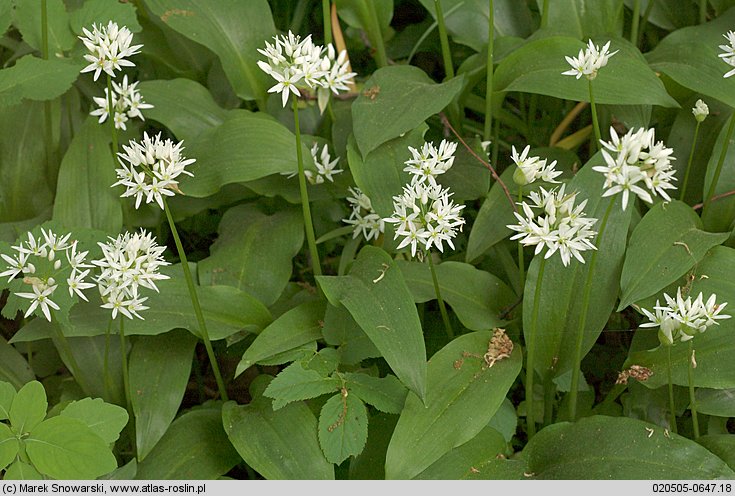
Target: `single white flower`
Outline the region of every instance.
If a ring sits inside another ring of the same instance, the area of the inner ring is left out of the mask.
[[[90,64],[81,70],[82,73],[94,71],[94,80],[97,80],[102,71],[115,78],[115,71],[121,70],[123,66],[135,66],[127,58],[138,53],[142,45],[131,45],[133,34],[125,27],[119,28],[116,22],[109,21],[107,26],[92,24],[92,32],[83,27],[83,36],[78,36],[89,52],[83,56]]]
[[[24,316],[27,318],[32,315],[36,308],[40,307],[43,314],[50,323],[52,319],[49,307],[57,311],[61,308],[49,298],[58,286],[55,285],[51,286],[47,286],[39,284],[32,284],[33,293],[14,293],[20,297],[30,299],[32,300],[30,305]]]

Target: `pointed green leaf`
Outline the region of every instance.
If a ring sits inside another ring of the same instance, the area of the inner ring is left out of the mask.
[[[138,33],[142,29],[137,20],[137,12],[134,4],[129,2],[110,2],[107,0],[85,0],[81,7],[70,13],[70,23],[73,30],[77,34],[82,35],[82,28],[86,28],[90,31],[93,24],[106,26],[109,21],[115,21],[120,27],[124,26],[134,33]],[[134,37],[133,44],[139,43],[138,39]]]
[[[316,397],[339,390],[341,383],[337,378],[324,377],[315,370],[305,369],[300,362],[295,362],[284,369],[276,376],[265,390],[264,395],[273,399],[273,409],[277,410],[292,402]]]
[[[4,475],[4,480],[43,480],[44,478],[33,466],[18,459],[8,467]]]
[[[255,64],[262,57],[256,50],[265,47],[265,41],[272,42],[272,38],[276,33],[269,5],[266,0],[251,0],[244,2],[237,0],[223,0],[216,2],[200,2],[196,0],[146,0],[146,4],[163,22],[174,30],[192,40],[205,46],[217,54],[227,77],[236,93],[240,98],[248,100],[256,99],[263,100],[267,89],[276,83]],[[247,23],[243,23],[242,19],[247,19]]]
[[[161,439],[145,459],[138,464],[137,478],[143,480],[210,480],[215,479],[226,473],[239,462],[239,457],[228,440],[222,426],[222,412],[219,405],[211,406],[187,412],[174,421]]]
[[[425,396],[426,380],[426,355],[422,329],[413,299],[397,265],[384,250],[366,245],[360,252],[347,276],[322,276],[317,278],[326,296],[333,305],[342,304],[349,310],[355,320],[379,350],[400,380],[421,398]]]
[[[69,50],[74,46],[76,39],[69,28],[69,18],[63,0],[46,0],[48,48],[51,55],[60,54]],[[37,50],[42,50],[42,25],[39,21],[41,9],[41,0],[26,0],[15,3],[15,24],[22,36],[24,41]]]
[[[31,370],[25,358],[10,344],[0,335],[0,380],[6,381],[16,388],[20,388],[25,384],[33,380],[35,376]],[[9,403],[6,408],[9,412]],[[15,393],[15,388],[12,392]]]
[[[422,70],[412,66],[396,65],[378,69],[364,85],[365,89],[352,105],[354,135],[361,154],[365,157],[382,144],[416,128],[428,118],[444,109],[461,91],[464,80],[461,76],[441,84],[434,83]]]
[[[13,431],[20,435],[29,432],[45,418],[47,411],[48,404],[45,390],[42,384],[37,381],[31,381],[22,387],[17,393],[14,399],[9,412],[9,417]]]
[[[25,440],[26,451],[31,462],[39,472],[52,478],[59,479],[82,480],[94,479],[115,469],[117,465],[115,457],[112,453],[108,444],[80,420],[63,416],[57,416],[46,420],[36,426]]]
[[[618,311],[633,303],[654,294],[678,279],[702,259],[709,249],[723,242],[729,237],[729,233],[716,234],[703,231],[701,221],[692,208],[682,202],[676,201],[657,204],[644,216],[631,235],[621,277],[621,299]]]
[[[735,470],[735,435],[731,434],[721,434],[719,435],[706,435],[699,438],[697,442],[722,459],[731,469]]]
[[[425,406],[415,394],[409,394],[389,446],[386,459],[386,479],[410,479],[419,474],[451,450],[475,437],[487,424],[501,405],[521,369],[522,353],[517,346],[510,357],[498,361],[489,368],[481,357],[487,352],[492,334],[484,330],[459,336],[435,354],[429,361]]]
[[[12,463],[18,453],[19,447],[18,439],[8,426],[8,425],[0,422],[0,470],[5,469],[8,465]]]
[[[351,394],[356,396],[366,403],[372,405],[378,410],[386,413],[399,414],[403,408],[406,398],[408,392],[404,385],[393,375],[388,375],[384,377],[376,377],[361,373],[345,373],[344,377],[347,389]]]
[[[337,394],[329,399],[322,408],[319,419],[319,441],[326,458],[331,463],[340,464],[350,456],[356,456],[361,453],[367,440],[368,432],[368,425],[367,412],[364,404],[359,398],[353,395],[347,395]]]
[[[292,403],[277,411],[273,410],[270,399],[257,395],[250,404],[242,406],[230,401],[223,406],[222,421],[230,441],[235,447],[243,460],[267,480],[334,480],[334,466],[326,460],[319,445],[317,433],[317,420],[307,405],[302,402]]]
[[[735,474],[723,461],[693,441],[673,433],[666,432],[662,427],[635,419],[622,417],[593,416],[582,419],[575,423],[565,422],[554,424],[540,431],[526,446],[522,455],[528,463],[529,471],[538,479],[628,479],[652,480],[671,479],[675,480],[733,478]]]
[[[14,387],[9,383],[0,380],[0,420],[5,420],[9,418],[9,414],[13,400],[16,395],[16,391]]]
[[[338,306],[328,305],[324,317],[324,325],[322,332],[326,343],[337,347],[342,364],[354,365],[367,358],[380,357],[381,353],[344,306]]]
[[[51,100],[66,92],[71,86],[79,74],[80,67],[66,60],[54,58],[46,60],[30,55],[26,55],[21,58],[11,67],[0,70],[0,107],[14,105],[25,99],[40,101]]]
[[[104,402],[101,398],[85,398],[81,400],[74,401],[64,408],[60,415],[64,417],[73,418],[82,421],[90,430],[101,438],[107,443],[114,443],[119,437],[121,431],[128,424],[128,414],[125,409],[116,405]]]

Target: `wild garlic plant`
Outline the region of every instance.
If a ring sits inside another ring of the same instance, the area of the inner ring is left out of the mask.
[[[318,143],[315,143],[310,149],[310,154],[315,165],[316,171],[306,169],[304,173],[308,182],[312,185],[323,184],[327,181],[334,182],[334,176],[344,171],[336,168],[339,161],[340,157],[336,156],[333,161],[326,143],[322,148],[320,153]],[[281,173],[291,178],[299,174],[298,172],[290,173]]]
[[[118,85],[114,80],[112,83],[113,91],[111,97],[107,88],[105,88],[105,97],[94,97],[93,99],[98,108],[90,112],[90,115],[99,117],[99,124],[103,123],[112,113],[114,124],[116,129],[127,130],[126,123],[130,119],[137,118],[145,120],[141,110],[153,108],[154,106],[143,101],[141,93],[137,88],[138,81],[128,85],[128,78],[125,74],[122,84]]]
[[[353,240],[362,234],[366,241],[377,240],[385,231],[385,221],[373,208],[370,198],[357,187],[353,188],[351,186],[348,190],[350,195],[346,198],[352,209],[350,215],[343,222],[353,226]]]
[[[685,200],[690,174],[692,162],[694,157],[700,125],[706,119],[709,114],[709,108],[707,104],[699,98],[692,109],[692,113],[696,121],[696,124],[689,156],[678,199]]]

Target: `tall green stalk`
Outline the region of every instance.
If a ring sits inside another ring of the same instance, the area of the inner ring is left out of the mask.
[[[547,27],[548,23],[549,11],[549,0],[544,0],[543,3],[541,19],[540,23],[540,27],[543,28]]]
[[[493,53],[494,49],[494,0],[489,0],[488,35],[487,58],[486,63],[487,67],[486,82],[485,115],[483,138],[486,142],[491,139],[492,129],[493,82],[494,70],[494,57]]]
[[[361,12],[362,16],[367,23],[366,29],[371,42],[375,51],[375,59],[378,67],[384,67],[388,65],[388,60],[382,33],[376,9],[375,2],[371,0],[363,0],[356,3]]]
[[[51,323],[54,330],[61,349],[59,350],[61,357],[66,359],[67,364],[70,366],[72,375],[83,391],[87,394],[91,394],[91,390],[83,377],[83,375],[74,355],[69,342],[63,332],[60,324],[54,319],[52,313],[52,318]]]
[[[735,129],[735,110],[729,118],[729,123],[725,138],[717,165],[706,196],[703,203],[702,218],[706,215],[715,192],[716,188],[729,147],[732,136]]]
[[[690,409],[692,417],[694,439],[698,440],[700,436],[698,419],[693,375],[695,364],[693,342],[691,339],[689,342],[688,377],[688,381],[690,402]]]
[[[324,37],[325,45],[328,45],[332,43],[331,15],[331,0],[322,0],[323,21],[324,29]]]
[[[46,150],[46,159],[47,171],[49,174],[54,160],[52,121],[52,109],[50,99],[44,102],[44,130]],[[47,61],[49,57],[48,30],[48,23],[47,0],[41,0],[41,28],[42,42],[41,44],[42,58]]]
[[[546,259],[541,258],[535,287],[533,309],[531,319],[531,326],[526,344],[527,352],[525,389],[526,414],[527,422],[527,433],[529,439],[535,435],[536,430],[534,408],[534,374],[536,343],[538,328],[539,310],[542,282],[545,269]]]
[[[630,36],[630,42],[636,46],[638,38],[638,33],[640,18],[640,0],[634,0],[634,4],[633,8],[631,29]]]
[[[581,309],[579,317],[579,324],[576,331],[575,340],[575,353],[572,371],[572,375],[569,400],[569,419],[572,421],[576,420],[577,412],[577,402],[578,392],[581,370],[582,350],[584,339],[586,320],[590,301],[594,272],[602,238],[604,234],[608,220],[616,200],[616,195],[610,198],[598,232],[595,245],[596,249],[592,251],[585,283]]]
[[[454,332],[450,321],[448,315],[444,301],[441,295],[438,279],[432,257],[431,252],[429,251],[425,254],[428,259],[433,281],[435,292],[447,335],[450,341],[454,338]]]
[[[112,142],[112,149],[113,161],[116,165],[117,163],[118,143],[117,130],[115,126],[114,117],[115,112],[113,107],[112,92],[112,82],[110,74],[106,74],[107,86],[107,91],[108,119],[110,123],[111,136]]]
[[[175,243],[184,273],[185,278],[192,303],[198,323],[200,332],[211,364],[221,398],[225,401],[229,401],[225,385],[221,375],[219,367],[210,339],[192,276],[188,264],[187,258],[171,213],[165,198],[164,199],[164,209]]]
[[[524,252],[524,248],[523,244],[519,242],[517,247],[518,251],[518,262],[520,285],[521,291],[523,291],[525,284],[525,269]],[[523,199],[523,189],[521,185],[518,185],[518,203],[520,204]]]
[[[294,94],[293,99],[293,108],[296,142],[296,147],[300,193],[305,230],[312,263],[313,272],[315,276],[320,276],[322,272],[316,242],[311,213],[302,154],[302,148],[298,108],[298,99]]]
[[[668,393],[669,399],[670,421],[670,425],[673,432],[677,433],[676,408],[675,407],[674,394],[672,376],[671,345],[667,345],[668,360],[667,365]]]
[[[679,199],[684,202],[687,189],[690,173],[692,163],[697,141],[699,128],[700,128],[701,121],[697,120],[697,122],[694,133],[693,140],[687,164],[684,177],[680,191]]]
[[[127,348],[127,342],[124,330],[125,316],[121,315],[119,331],[121,360],[123,376],[123,383],[127,409],[129,413],[131,421],[132,423],[134,416],[132,406],[132,400],[129,379]]]
[[[599,150],[600,146],[601,135],[594,97],[592,80],[588,80],[589,93],[591,109],[595,139],[595,145],[591,151],[591,154]]]
[[[707,4],[708,0],[699,0],[699,23],[703,25],[706,21],[707,11]]]
[[[441,5],[441,0],[434,0],[435,11],[436,13],[441,46],[442,54],[446,77],[446,79],[452,79],[455,75],[448,38],[444,17]]]

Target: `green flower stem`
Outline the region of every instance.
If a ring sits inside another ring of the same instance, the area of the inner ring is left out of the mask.
[[[703,25],[706,21],[707,11],[707,0],[699,0],[699,23]]]
[[[110,342],[111,330],[113,321],[114,320],[110,319],[106,330],[105,339],[105,348],[103,360],[103,371],[105,388],[107,396],[107,400],[110,401],[112,398],[112,384],[111,377],[109,371],[109,354]]]
[[[115,126],[114,119],[114,112],[112,98],[112,83],[111,78],[109,74],[107,74],[107,90],[108,110],[108,119],[110,123],[111,136],[112,142],[112,147],[113,161],[116,165],[117,163],[118,143],[117,130]]]
[[[714,195],[716,188],[728,150],[735,126],[735,110],[730,117],[729,124],[725,139],[711,183],[703,203],[702,217],[705,216]]]
[[[575,357],[573,363],[569,402],[569,419],[572,421],[576,420],[577,412],[577,397],[581,371],[582,349],[587,315],[590,302],[591,292],[595,267],[599,250],[596,249],[592,251],[584,289],[581,312],[579,316],[579,324],[576,331],[575,352]],[[616,200],[616,196],[612,196],[610,199],[597,235],[595,246],[599,248],[610,215]]]
[[[544,380],[543,389],[544,387],[544,416],[543,425],[545,426],[550,425],[553,421],[553,410],[556,390],[553,381],[552,374],[547,374]]]
[[[127,342],[124,331],[125,316],[121,314],[120,326],[119,331],[121,360],[123,376],[124,392],[127,408],[132,422],[133,417],[132,402],[129,380],[128,360],[127,351]]]
[[[670,425],[673,432],[677,434],[676,408],[675,410],[674,394],[672,376],[671,345],[667,346],[668,357],[667,368],[668,390],[669,401],[670,419]]]
[[[593,153],[599,150],[600,146],[601,135],[594,97],[592,80],[588,80],[589,93],[591,109],[595,139],[595,145],[591,153]]]
[[[202,311],[196,291],[195,285],[189,268],[187,258],[171,213],[165,198],[163,199],[164,209],[175,243],[182,266],[189,293],[198,323],[200,332],[207,352],[218,387],[221,399],[228,402],[228,397],[225,385],[220,372],[219,366],[214,353]]]
[[[521,242],[517,243],[518,248],[518,262],[519,272],[520,286],[522,292],[525,285],[525,271],[524,250],[524,246]],[[523,189],[519,184],[518,189],[518,203],[521,204],[523,197]]]
[[[697,141],[699,128],[700,128],[701,121],[697,121],[694,133],[693,140],[687,164],[684,177],[680,191],[679,200],[684,201],[687,189],[690,172]]]
[[[699,430],[694,383],[694,352],[693,343],[691,339],[689,342],[688,376],[688,381],[690,401],[690,407],[692,418],[694,439],[698,440],[700,435]]]
[[[446,79],[452,79],[455,75],[448,38],[445,22],[440,0],[434,0],[435,9],[439,33]]]
[[[637,44],[639,47],[642,43],[644,36],[645,29],[648,24],[648,20],[651,13],[652,9],[656,2],[654,0],[650,0],[647,4],[646,8],[643,15],[643,18],[640,25],[640,30],[639,39]]]
[[[375,59],[379,68],[388,66],[388,61],[381,29],[374,1],[366,1],[357,2],[358,8],[361,12],[362,16],[367,22],[366,31],[375,51]]]
[[[325,45],[332,43],[331,16],[331,0],[322,0],[323,21],[324,29],[324,39]]]
[[[543,28],[547,27],[548,23],[549,11],[549,0],[544,0],[542,9],[542,13],[540,27]]]
[[[491,139],[492,131],[493,80],[494,72],[494,0],[489,0],[489,12],[488,25],[489,33],[487,51],[487,59],[486,64],[487,68],[486,81],[485,113],[485,117],[483,135],[483,140],[488,141]]]
[[[50,173],[54,159],[52,121],[52,109],[50,99],[44,102],[44,126],[46,150],[46,158],[47,172]],[[49,57],[48,34],[48,25],[47,0],[41,0],[41,28],[42,42],[41,44],[42,58],[47,61]]]
[[[450,322],[444,301],[441,295],[438,279],[432,257],[430,251],[427,251],[426,256],[428,259],[435,291],[447,335],[450,341],[455,337],[454,332]]]
[[[635,45],[637,45],[639,25],[640,19],[640,0],[634,0],[634,4],[633,8],[631,29],[630,36],[630,42]]]
[[[52,319],[51,323],[54,330],[60,346],[60,355],[67,360],[66,361],[71,368],[71,373],[85,394],[91,394],[91,390],[83,377],[81,370],[72,351],[70,344],[63,332],[60,324],[54,319],[52,313]]]
[[[546,262],[546,258],[541,258],[539,268],[534,295],[533,309],[531,319],[531,327],[526,345],[527,353],[525,391],[526,412],[527,424],[527,433],[529,439],[535,435],[536,430],[534,410],[534,397],[533,393],[534,379],[535,351],[536,339],[538,329],[539,308],[542,283]]]
[[[293,109],[295,129],[299,184],[305,230],[312,263],[313,271],[315,276],[322,275],[321,267],[316,242],[311,213],[305,174],[303,161],[298,109],[298,99],[294,94],[293,101]]]

